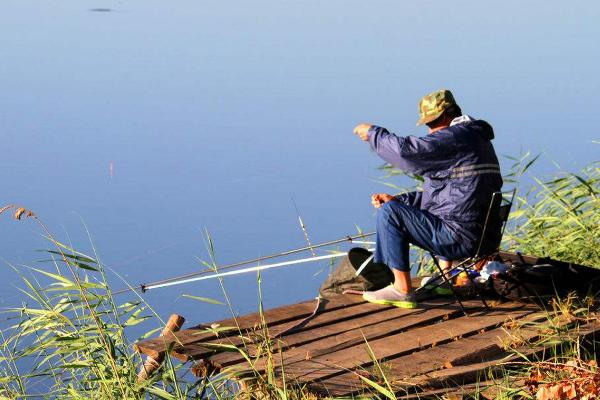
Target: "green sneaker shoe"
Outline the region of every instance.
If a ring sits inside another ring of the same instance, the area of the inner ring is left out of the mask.
[[[438,283],[440,278],[437,278],[437,279],[431,279],[423,284],[422,288],[425,290],[431,291],[436,294],[438,295],[447,296],[453,295],[453,292],[451,287],[449,283],[443,282],[436,287],[432,288],[434,285]],[[431,281],[432,280],[434,281],[434,283],[430,283]]]
[[[453,295],[453,292],[449,283],[444,282],[440,285],[434,289],[434,293],[444,296],[449,296]]]
[[[401,308],[412,309],[417,307],[417,302],[413,292],[403,294],[398,291],[391,285],[376,291],[368,291],[363,293],[363,299],[371,303],[383,305],[392,305]]]

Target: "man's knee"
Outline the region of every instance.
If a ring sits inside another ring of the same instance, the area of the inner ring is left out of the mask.
[[[399,225],[401,224],[403,220],[405,215],[410,212],[410,207],[403,204],[397,201],[392,200],[385,203],[378,209],[377,216],[377,220],[378,224],[386,224],[393,223]]]
[[[389,221],[392,214],[391,206],[390,205],[391,201],[388,201],[380,206],[377,211],[377,223],[380,224],[387,224]]]

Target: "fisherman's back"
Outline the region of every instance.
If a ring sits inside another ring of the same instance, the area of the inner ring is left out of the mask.
[[[492,193],[501,189],[502,183],[498,160],[491,141],[494,137],[493,129],[487,122],[466,117],[463,122],[454,124],[435,133],[422,137],[410,136],[400,137],[390,133],[387,129],[375,126],[371,128],[369,140],[373,148],[382,158],[395,167],[424,177],[424,183],[420,201],[416,206],[444,220],[465,239],[470,242],[476,242],[481,233],[482,224],[489,206]]]
[[[484,121],[478,120],[451,126],[430,136],[435,140],[445,142],[442,146],[455,150],[447,152],[448,162],[438,169],[432,169],[425,173],[424,191],[422,197],[421,208],[428,211],[450,223],[466,224],[470,225],[482,223],[490,203],[492,193],[501,190],[502,182],[498,160],[491,142],[493,131],[490,125]]]

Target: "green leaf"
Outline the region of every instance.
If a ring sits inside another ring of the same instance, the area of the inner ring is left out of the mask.
[[[148,319],[152,318],[152,316],[148,315],[147,316],[137,317],[130,317],[124,324],[124,326],[134,326]]]
[[[143,334],[139,339],[141,340],[146,339],[152,336],[156,333],[160,331],[161,331],[162,328],[159,327],[151,330]]]
[[[225,304],[224,303],[220,301],[214,299],[203,297],[196,296],[184,294],[181,296],[188,298],[204,302],[212,304],[221,305]]]
[[[153,386],[152,387],[148,387],[146,390],[152,394],[162,399],[173,400],[177,400],[177,398],[163,389]]]
[[[391,391],[375,382],[359,374],[357,374],[359,378],[365,382],[367,384],[375,389],[379,393],[391,400],[395,400],[398,398]]]
[[[66,257],[67,258],[86,263],[92,263],[97,264],[96,260],[95,260],[80,253],[76,254],[72,254],[62,253],[58,251],[52,250],[45,250],[46,252],[57,255]]]
[[[36,268],[30,267],[31,269],[56,280],[70,286],[75,284],[75,283],[68,279],[60,275],[41,270]]]
[[[537,160],[540,157],[541,153],[539,153],[525,165],[521,171],[521,174],[528,170]]]
[[[83,269],[94,271],[99,271],[98,269],[91,266],[87,264],[80,262],[72,262],[72,261],[68,263]]]

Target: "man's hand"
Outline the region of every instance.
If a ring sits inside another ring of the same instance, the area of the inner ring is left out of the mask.
[[[371,124],[363,123],[361,123],[354,128],[354,134],[360,137],[360,139],[364,141],[368,141],[368,131],[372,126]]]
[[[394,196],[393,196],[389,194],[382,193],[372,194],[371,201],[372,205],[376,208],[380,208],[383,204],[394,199]]]

